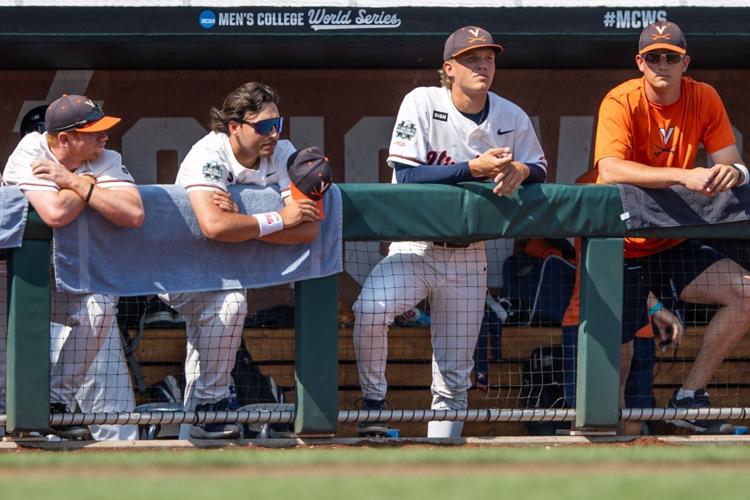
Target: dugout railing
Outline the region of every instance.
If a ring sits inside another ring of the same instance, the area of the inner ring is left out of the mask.
[[[427,185],[341,184],[344,241],[473,240],[582,236],[584,240],[581,267],[581,320],[579,334],[576,410],[543,411],[527,410],[484,410],[476,414],[421,411],[416,415],[393,410],[393,419],[470,419],[504,420],[575,419],[576,429],[612,428],[621,419],[672,418],[690,415],[687,410],[657,410],[645,415],[619,410],[620,329],[622,312],[622,276],[622,236],[750,238],[750,223],[733,223],[628,231],[621,217],[623,210],[617,186],[530,185],[510,197],[498,198],[487,184],[468,183],[457,186]],[[44,431],[62,417],[49,415],[49,355],[50,282],[49,259],[51,232],[31,210],[22,247],[12,250],[9,262],[9,300],[6,427],[8,431]],[[366,417],[366,411],[338,411],[337,305],[338,287],[337,276],[298,282],[295,287],[295,369],[296,407],[293,414],[281,412],[263,417],[275,421],[294,421],[297,434],[335,434],[339,422],[360,421]],[[158,415],[95,415],[78,423],[146,423],[158,421]],[[720,418],[745,418],[745,408],[738,408]],[[184,421],[200,421],[207,416],[193,413],[177,416]],[[258,421],[259,415],[240,415],[247,422]]]

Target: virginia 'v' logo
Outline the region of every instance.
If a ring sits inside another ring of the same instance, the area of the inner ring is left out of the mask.
[[[669,142],[674,130],[674,126],[667,129],[660,127],[659,130],[662,137],[663,144],[666,146]]]
[[[662,153],[673,154],[675,150],[669,147],[668,145],[674,131],[674,127],[665,128],[660,126],[659,130],[662,138],[663,146],[655,146],[656,150],[654,153],[654,156],[658,156],[662,154]]]
[[[472,28],[468,29],[468,31],[472,36],[466,40],[470,43],[482,42],[487,41],[485,37],[480,35],[480,31],[479,28]]]
[[[658,32],[658,36],[657,34],[653,34],[651,35],[652,41],[663,40],[667,40],[671,39],[671,33],[667,32],[665,35],[664,31],[666,30],[667,26],[665,25],[663,26],[655,26],[655,28]]]

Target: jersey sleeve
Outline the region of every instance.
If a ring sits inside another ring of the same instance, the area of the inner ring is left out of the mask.
[[[626,104],[609,93],[601,103],[598,116],[595,145],[594,163],[595,167],[601,159],[607,157],[614,157],[624,159],[632,159],[634,150],[632,130],[632,117],[628,110]]]
[[[518,117],[516,129],[520,132],[514,135],[514,143],[512,149],[513,155],[513,159],[524,163],[528,165],[533,164],[538,166],[546,172],[547,170],[547,162],[543,151],[529,117],[524,113]]]
[[[276,151],[274,153],[274,161],[278,174],[278,183],[281,193],[284,197],[291,195],[290,186],[290,179],[288,173],[287,164],[290,157],[296,150],[290,141],[284,140],[277,143]]]
[[[103,159],[105,162],[103,169],[96,177],[97,185],[102,188],[111,189],[135,187],[135,182],[128,170],[122,163],[122,159],[120,154],[114,151],[106,150],[102,153],[106,155]]]
[[[424,164],[429,150],[429,122],[427,118],[429,114],[429,98],[417,89],[405,96],[398,113],[389,148],[388,164],[392,167],[395,163],[399,163],[412,166],[418,166]]]
[[[3,185],[16,185],[23,191],[59,191],[59,186],[54,182],[37,178],[32,174],[32,164],[37,160],[44,158],[42,151],[38,145],[39,141],[46,140],[43,136],[35,132],[24,137],[10,156],[7,161],[3,175]]]
[[[701,101],[701,116],[706,117],[707,121],[705,125],[702,140],[705,150],[710,154],[730,146],[736,143],[736,141],[728,115],[721,99],[716,90],[711,85],[703,84],[703,89]]]
[[[222,191],[226,192],[228,190],[230,174],[228,167],[217,150],[213,150],[203,147],[197,149],[193,147],[181,164],[177,178],[176,183],[185,187],[188,192],[195,191]]]

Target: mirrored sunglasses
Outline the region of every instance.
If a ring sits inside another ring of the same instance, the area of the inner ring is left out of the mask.
[[[674,65],[679,63],[683,60],[683,55],[676,52],[658,53],[660,52],[649,52],[643,55],[643,59],[650,64],[659,64],[662,60],[666,60],[667,64]]]
[[[260,135],[267,136],[273,133],[274,128],[280,135],[283,129],[283,117],[276,117],[263,120],[256,122],[249,122],[241,119],[241,123],[251,126]]]

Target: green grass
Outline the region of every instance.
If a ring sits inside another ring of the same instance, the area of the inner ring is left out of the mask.
[[[49,498],[63,500],[159,498],[168,499],[221,498],[344,500],[439,499],[586,499],[607,500],[656,498],[660,500],[696,498],[715,500],[748,497],[744,470],[750,470],[750,447],[736,446],[698,447],[655,446],[651,447],[584,446],[552,448],[422,448],[359,448],[260,450],[251,448],[222,450],[95,452],[35,452],[0,453],[0,496],[1,500]]]
[[[560,474],[499,476],[484,475],[458,476],[445,475],[408,477],[370,477],[363,475],[296,477],[291,470],[288,476],[268,478],[237,478],[173,476],[147,479],[92,475],[88,478],[36,480],[32,483],[20,482],[1,484],[3,499],[22,499],[49,498],[58,500],[123,499],[153,498],[163,500],[214,498],[223,499],[250,498],[254,500],[273,499],[350,500],[417,499],[521,499],[525,500],[576,499],[616,500],[621,499],[656,498],[660,500],[711,499],[747,499],[747,485],[739,474],[719,473],[703,476],[674,472],[648,475],[638,474],[624,474],[599,477],[585,477],[585,471],[578,475],[564,476]]]
[[[95,466],[99,465],[136,466],[263,466],[325,464],[335,465],[400,464],[444,464],[448,465],[544,463],[579,464],[618,463],[688,463],[692,462],[723,463],[746,462],[750,466],[750,447],[740,446],[610,446],[536,447],[458,447],[352,448],[344,447],[333,449],[278,449],[234,448],[214,450],[179,450],[111,452],[107,451],[85,451],[0,453],[0,468],[17,467],[66,465]]]

